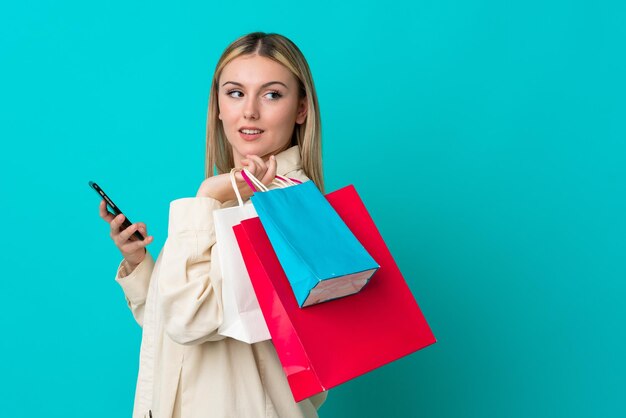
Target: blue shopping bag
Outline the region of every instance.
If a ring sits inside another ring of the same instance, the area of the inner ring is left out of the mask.
[[[346,225],[312,181],[308,181],[283,188],[269,190],[248,171],[244,169],[244,177],[262,191],[254,193],[251,200],[291,286],[299,306],[303,307],[350,295],[359,292],[369,281],[380,266],[371,256]]]

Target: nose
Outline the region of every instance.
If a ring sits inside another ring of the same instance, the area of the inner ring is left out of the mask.
[[[255,98],[249,96],[248,100],[247,100],[243,110],[243,114],[245,119],[258,119],[259,117],[259,112]]]

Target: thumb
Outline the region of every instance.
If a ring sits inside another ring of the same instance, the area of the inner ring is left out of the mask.
[[[270,156],[269,161],[268,168],[262,180],[262,181],[265,185],[269,185],[275,178],[277,170],[277,163],[274,155]]]

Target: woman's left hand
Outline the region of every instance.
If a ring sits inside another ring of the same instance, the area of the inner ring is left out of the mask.
[[[231,184],[229,172],[205,179],[197,192],[196,197],[210,197],[223,202],[236,199],[234,191]],[[255,177],[268,187],[271,184],[276,175],[277,164],[274,156],[271,156],[267,162],[257,155],[247,155],[246,158],[241,160],[242,168],[246,168]],[[250,197],[253,193],[243,178],[240,172],[236,172],[235,175],[237,186],[243,199]]]
[[[270,157],[267,162],[257,155],[247,155],[246,158],[241,160],[242,166],[248,170],[252,175],[261,181],[264,185],[269,186],[275,178],[277,165],[274,156]],[[237,180],[244,182],[241,172],[237,172],[236,175]]]

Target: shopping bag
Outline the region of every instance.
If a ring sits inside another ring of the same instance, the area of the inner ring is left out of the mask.
[[[351,296],[301,309],[292,291],[284,271],[260,220],[256,218],[245,220],[233,228],[274,345],[296,402],[331,388],[437,342],[384,241],[353,186],[348,186],[327,195],[327,199],[358,239],[379,264],[380,269],[363,290]]]
[[[244,205],[235,178],[235,168],[230,171],[230,180],[238,202],[238,206],[215,210],[213,214],[217,251],[222,278],[222,289],[223,321],[217,332],[221,335],[233,338],[250,344],[266,340],[271,338],[264,319],[251,283],[234,235],[232,228],[242,220],[258,216],[252,205]],[[274,183],[279,187],[286,187],[300,183],[295,179],[291,179],[280,176],[276,176]]]
[[[291,187],[268,190],[244,168],[242,175],[262,192],[254,193],[251,200],[287,277],[300,307],[304,307],[357,293],[367,284],[379,266],[324,197],[311,180]]]
[[[218,334],[236,339],[250,344],[266,340],[271,338],[264,319],[246,269],[233,232],[232,227],[242,220],[258,216],[253,206],[244,204],[235,182],[234,169],[230,173],[232,185],[238,200],[238,206],[214,210],[213,215],[217,250],[222,277],[222,289],[223,321],[218,330]]]

